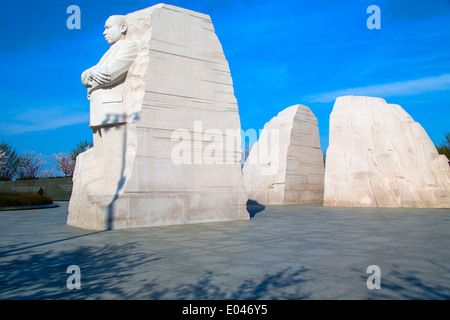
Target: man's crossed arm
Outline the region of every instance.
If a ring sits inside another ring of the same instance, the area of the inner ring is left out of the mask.
[[[107,84],[113,85],[121,80],[127,73],[129,68],[137,56],[137,44],[134,42],[128,42],[121,45],[107,64],[102,65],[102,59],[98,65],[94,66],[82,73],[82,81],[83,85],[89,88],[94,88],[100,86],[104,87]]]

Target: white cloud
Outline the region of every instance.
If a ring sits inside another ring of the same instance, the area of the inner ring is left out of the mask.
[[[309,102],[316,102],[325,103],[334,102],[337,97],[349,95],[369,96],[380,97],[380,98],[391,97],[406,96],[415,95],[427,92],[445,90],[450,90],[450,74],[444,74],[444,75],[433,77],[428,77],[419,79],[375,85],[345,89],[317,94],[305,97],[304,99]]]
[[[57,106],[53,107],[42,107],[34,109],[23,110],[21,112],[14,115],[5,121],[0,122],[0,135],[7,136],[37,131],[57,129],[66,126],[83,123],[89,123],[89,111],[83,110],[77,106],[73,105],[74,106],[61,107]]]

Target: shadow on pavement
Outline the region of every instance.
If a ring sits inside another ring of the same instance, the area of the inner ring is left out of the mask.
[[[265,208],[265,206],[261,204],[260,204],[256,201],[252,200],[248,200],[247,205],[247,211],[249,212],[250,216],[250,218],[252,218],[258,213],[264,210]]]
[[[58,252],[36,249],[2,260],[0,274],[0,299],[40,300],[47,299],[157,299],[169,300],[200,299],[214,300],[221,299],[306,299],[309,295],[301,292],[307,269],[302,267],[297,270],[289,268],[270,274],[264,274],[253,279],[252,273],[247,279],[240,279],[235,286],[227,282],[230,276],[210,271],[206,269],[193,270],[195,277],[186,280],[184,270],[175,270],[168,266],[161,275],[161,269],[155,273],[155,264],[161,265],[157,253],[151,254],[136,251],[137,243],[132,243],[124,245],[82,246],[76,249]],[[67,268],[72,265],[80,266],[81,273],[81,289],[68,289],[66,285],[71,273],[67,273]]]
[[[133,249],[134,243],[125,245],[108,244],[100,247],[90,246],[83,246],[71,251],[64,251],[55,253],[51,250],[42,251],[30,251],[18,256],[14,260],[2,261],[0,276],[0,299],[78,299],[108,297],[127,298],[126,286],[122,283],[131,275],[130,270],[159,259],[151,255],[145,254],[128,254]],[[66,285],[67,281],[71,274],[67,273],[67,268],[72,265],[78,265],[81,270],[81,290],[69,290]]]
[[[183,300],[255,300],[259,299],[270,300],[282,299],[283,300],[291,300],[308,299],[310,294],[302,292],[301,284],[307,280],[303,279],[303,274],[309,270],[302,268],[296,270],[292,270],[288,268],[274,274],[265,274],[263,278],[242,280],[241,283],[233,288],[225,287],[217,278],[218,275],[209,271],[204,274],[196,283],[184,284],[170,288],[159,288],[157,282],[151,281],[142,287],[138,295],[144,299],[152,299],[156,300],[160,299]]]
[[[380,289],[368,290],[367,296],[365,299],[370,300],[374,299],[381,300],[389,299],[422,300],[450,300],[450,288],[442,285],[435,279],[430,279],[430,281],[424,281],[427,277],[423,274],[415,270],[405,270],[405,268],[400,266],[394,265],[395,270],[392,270],[385,274],[381,273]],[[450,271],[448,267],[444,267],[446,272],[443,276],[445,277]],[[361,278],[366,282],[368,275]]]

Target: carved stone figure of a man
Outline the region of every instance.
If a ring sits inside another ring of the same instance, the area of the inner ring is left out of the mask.
[[[123,92],[123,83],[125,79],[129,68],[134,61],[137,55],[137,45],[135,42],[126,40],[127,25],[125,25],[124,16],[115,15],[111,17],[106,21],[104,35],[106,40],[111,46],[98,63],[94,66],[82,73],[82,84],[88,88],[88,97],[91,102],[90,109],[90,127],[94,129],[102,126],[126,122],[126,111]]]
[[[85,170],[89,171],[88,178],[85,178],[86,190],[90,196],[104,195],[107,199],[118,192],[123,174],[127,141],[127,101],[125,83],[128,71],[138,54],[138,47],[135,41],[127,40],[127,26],[125,22],[125,16],[115,15],[108,18],[105,25],[104,37],[111,46],[96,65],[83,72],[81,77],[83,85],[88,88],[88,97],[90,101],[90,126],[93,130],[93,137],[94,147],[87,153],[83,159]]]

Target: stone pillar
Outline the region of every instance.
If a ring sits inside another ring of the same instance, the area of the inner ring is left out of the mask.
[[[324,170],[323,153],[320,147],[320,139],[317,119],[308,107],[301,105],[294,105],[282,111],[265,125],[258,141],[252,148],[244,167],[244,180],[249,199],[254,200],[262,204],[291,204],[323,202]]]

